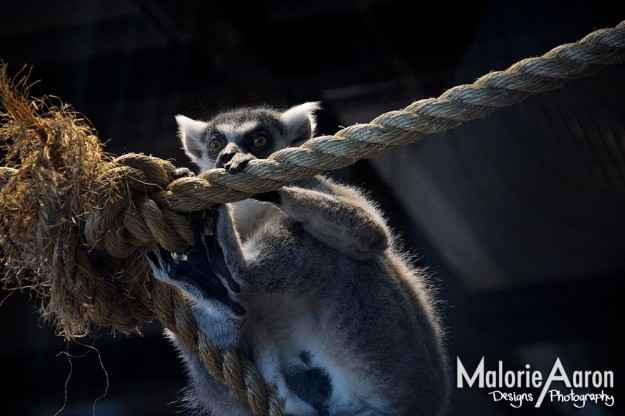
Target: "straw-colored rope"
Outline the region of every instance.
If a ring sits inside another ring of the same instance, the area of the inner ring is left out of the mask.
[[[505,70],[485,75],[472,84],[452,88],[437,98],[420,100],[401,110],[382,114],[370,123],[344,128],[332,136],[315,137],[298,148],[283,149],[263,160],[252,160],[242,172],[232,176],[221,169],[210,170],[195,177],[174,180],[172,174],[175,168],[171,163],[147,155],[129,154],[116,158],[104,154],[93,130],[66,106],[50,106],[47,100],[27,101],[25,80],[13,85],[0,70],[0,98],[5,110],[2,114],[4,124],[0,132],[7,152],[6,167],[0,169],[0,222],[5,286],[30,287],[40,296],[43,315],[55,319],[63,334],[70,337],[85,334],[91,322],[126,331],[155,319],[174,332],[186,348],[196,353],[214,377],[225,383],[238,398],[249,404],[255,415],[282,415],[282,406],[273,388],[265,385],[254,365],[242,355],[217,349],[197,327],[186,301],[178,291],[150,277],[144,258],[145,252],[159,244],[167,250],[177,252],[185,250],[193,239],[185,214],[206,209],[218,203],[238,201],[326,171],[344,167],[359,159],[371,158],[395,146],[414,142],[429,134],[445,131],[467,121],[486,116],[496,109],[516,103],[534,94],[559,87],[567,81],[589,75],[606,65],[623,61],[625,57],[625,21],[614,28],[597,30],[576,43],[562,45],[540,57],[524,59]]]
[[[253,194],[277,189],[287,183],[311,177],[321,172],[345,167],[358,159],[372,158],[394,146],[412,143],[429,134],[441,132],[455,127],[463,122],[486,116],[496,109],[516,103],[536,93],[555,89],[570,80],[590,75],[604,66],[623,61],[625,57],[625,21],[614,28],[597,30],[576,43],[562,45],[539,57],[525,59],[513,65],[504,71],[493,72],[480,78],[472,84],[454,87],[437,98],[419,100],[402,110],[385,113],[367,124],[358,124],[341,130],[334,135],[313,138],[298,148],[289,148],[278,151],[267,159],[252,160],[241,174],[231,175],[220,169],[210,170],[194,178],[184,178],[170,184],[167,193],[173,211],[187,212],[206,208],[220,202],[231,202],[247,198]]]

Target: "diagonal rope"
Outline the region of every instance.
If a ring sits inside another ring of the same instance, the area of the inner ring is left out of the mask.
[[[496,109],[517,103],[532,95],[560,87],[568,81],[590,75],[605,66],[623,61],[625,57],[625,21],[613,28],[601,29],[591,33],[579,41],[559,46],[540,57],[527,58],[502,71],[492,72],[476,80],[473,84],[457,86],[448,90],[437,98],[422,99],[401,110],[385,113],[366,124],[359,124],[342,129],[332,136],[322,136],[311,139],[298,148],[289,148],[278,151],[266,159],[252,160],[241,174],[231,175],[220,169],[207,171],[195,178],[184,178],[169,184],[168,195],[173,210],[182,212],[209,207],[219,202],[231,202],[246,198],[256,193],[275,190],[287,183],[311,177],[321,172],[345,167],[360,159],[372,158],[393,147],[415,142],[429,134],[438,133],[456,127],[464,122],[487,116]]]

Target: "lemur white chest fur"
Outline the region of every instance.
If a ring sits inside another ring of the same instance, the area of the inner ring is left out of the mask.
[[[242,240],[245,241],[252,233],[258,229],[260,224],[264,224],[271,216],[276,214],[275,208],[271,205],[252,199],[242,200],[231,204],[233,212],[236,228]]]
[[[443,349],[442,332],[423,273],[411,267],[405,255],[395,247],[395,241],[377,207],[358,190],[319,176],[244,201],[219,206],[214,217],[214,236],[203,236],[203,222],[194,221],[195,245],[184,258],[163,252],[149,254],[148,258],[156,277],[183,290],[195,304],[194,311],[198,324],[218,347],[236,349],[250,357],[259,369],[266,382],[276,387],[288,415],[439,415],[445,410],[448,393],[447,365]],[[314,111],[319,108],[318,103],[305,103],[282,112],[266,108],[245,108],[219,114],[210,121],[199,121],[177,116],[181,140],[186,153],[203,170],[218,167],[237,175],[253,157],[263,158],[284,147],[298,145],[312,137],[315,127]],[[178,346],[191,379],[187,402],[200,415],[251,415],[250,409],[236,400],[221,384],[212,378],[194,355]]]

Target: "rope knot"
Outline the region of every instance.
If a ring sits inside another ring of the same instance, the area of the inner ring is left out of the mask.
[[[127,154],[114,159],[107,164],[98,181],[102,185],[100,192],[96,193],[94,209],[86,220],[84,232],[86,244],[103,249],[115,257],[125,258],[132,254],[134,250],[144,248],[153,249],[158,243],[168,251],[181,252],[193,243],[193,236],[186,217],[182,214],[173,211],[165,191],[173,179],[174,165],[162,159],[141,154]]]

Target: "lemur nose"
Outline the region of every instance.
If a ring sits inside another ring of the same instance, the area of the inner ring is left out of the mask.
[[[234,143],[230,143],[220,152],[215,161],[215,166],[218,168],[222,168],[227,163],[232,160],[235,154],[240,153],[239,147]]]

